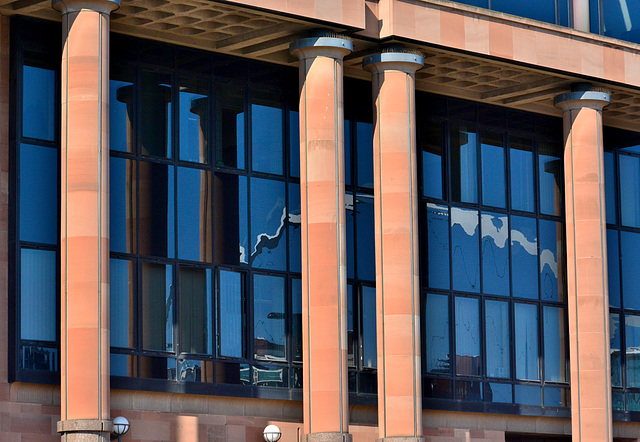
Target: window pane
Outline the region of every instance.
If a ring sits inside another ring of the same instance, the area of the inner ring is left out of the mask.
[[[176,381],[177,377],[176,358],[170,358],[150,356],[139,356],[140,364],[139,378],[144,378],[166,380]]]
[[[135,292],[134,263],[128,260],[110,259],[110,342],[112,347],[133,348],[136,346],[134,341],[135,337],[134,331],[136,322],[135,317]]]
[[[208,82],[204,81],[180,79],[179,92],[179,159],[186,161],[205,163],[209,162],[208,154],[209,116]]]
[[[110,180],[109,184],[110,188],[110,207],[109,211],[110,215],[110,250],[114,252],[135,253],[137,237],[136,232],[137,223],[136,206],[136,163],[130,160],[114,157],[110,157]]]
[[[373,123],[357,122],[356,127],[357,159],[356,163],[357,169],[357,185],[360,187],[373,188]]]
[[[223,173],[216,173],[214,177],[214,208],[213,212],[214,228],[214,254],[216,263],[232,265],[249,262],[248,227],[247,177]]]
[[[148,350],[167,351],[173,351],[173,317],[175,297],[172,276],[172,266],[158,264],[142,263],[142,304],[143,348]]]
[[[471,298],[455,297],[455,322],[456,344],[456,374],[461,375],[481,375],[480,371],[482,364],[480,352],[479,299]]]
[[[570,407],[570,389],[566,388],[561,388],[545,387],[543,391],[544,397],[544,407]]]
[[[539,181],[540,211],[544,214],[561,216],[563,207],[563,176],[562,147],[555,144],[544,142],[540,142],[538,159],[539,163]]]
[[[534,197],[533,162],[532,141],[527,139],[516,137],[512,137],[510,145],[510,149],[511,203],[513,210],[517,210],[533,212],[535,210]]]
[[[524,304],[515,304],[515,349],[516,375],[517,379],[534,380],[539,380],[538,330],[538,311],[536,305]]]
[[[505,184],[506,186],[505,175],[504,145],[502,134],[488,133],[481,134],[482,175],[482,188],[483,204],[502,208],[506,207]]]
[[[477,174],[477,134],[461,128],[452,128],[451,133],[451,173],[452,201],[478,203]]]
[[[615,172],[615,163],[614,154],[611,152],[604,152],[605,189],[606,209],[606,219],[607,223],[613,224],[617,223],[617,210]]]
[[[363,340],[362,344],[363,358],[363,367],[372,368],[377,368],[377,349],[376,326],[376,289],[372,287],[362,286],[362,334]]]
[[[562,261],[564,246],[564,224],[562,223],[544,220],[539,220],[540,244],[540,278],[541,296],[543,300],[560,301],[566,301],[564,285],[565,285],[564,265],[559,265]]]
[[[289,113],[289,159],[290,168],[289,172],[291,177],[300,177],[300,127],[299,112],[291,110]],[[295,104],[296,108],[297,110],[297,104]]]
[[[350,283],[347,286],[347,343],[348,365],[350,367],[356,367],[356,355],[357,335],[357,331],[355,328],[354,305],[353,287]]]
[[[608,275],[609,302],[611,307],[621,307],[620,276],[620,259],[618,235],[618,230],[607,229],[607,253]]]
[[[20,305],[20,339],[25,340],[48,341],[56,341],[58,327],[56,319],[57,299],[57,282],[56,251],[26,249],[22,248],[21,252]]]
[[[523,17],[534,19],[553,24],[556,24],[556,4],[555,0],[538,0],[526,2],[513,1],[509,0],[491,0],[491,9]]]
[[[640,227],[640,198],[637,197],[640,195],[640,158],[626,155],[619,155],[620,179],[621,187],[620,185],[621,218],[621,222],[624,226],[635,227]]]
[[[487,385],[488,393],[486,390],[484,396],[486,401],[497,403],[512,403],[513,399],[512,384],[489,383],[485,385]]]
[[[284,141],[283,134],[283,117],[282,102],[279,95],[272,95],[265,93],[254,92],[252,96],[251,116],[252,120],[252,169],[256,171],[281,175],[283,174],[283,145]]]
[[[41,371],[58,372],[59,358],[58,353],[58,349],[36,345],[20,345],[19,350],[19,368],[24,369]]]
[[[211,269],[186,268],[181,266],[178,274],[180,287],[179,298],[179,321],[180,353],[191,353],[210,354],[212,349],[210,344],[212,335],[211,275]]]
[[[282,361],[286,360],[285,309],[285,278],[279,277],[255,274],[253,279],[254,283],[254,357],[259,360]]]
[[[355,278],[355,209],[355,198],[353,193],[349,192],[345,192],[345,210],[346,218],[345,222],[346,226],[346,244],[347,266],[347,278]]]
[[[277,181],[255,178],[251,178],[251,253],[249,261],[253,267],[277,270],[286,270],[286,255],[287,251],[286,230],[287,210],[286,206],[285,183]]]
[[[497,378],[511,378],[510,363],[510,346],[509,305],[505,302],[486,300],[485,305],[486,350],[487,366],[487,376]]]
[[[302,321],[302,283],[301,279],[296,278],[292,280],[292,334],[292,341],[293,361],[298,362],[302,362],[303,356]]]
[[[211,176],[210,171],[178,167],[178,184],[177,188],[178,194],[177,202],[178,206],[177,214],[178,242],[178,258],[187,260],[212,262],[212,235],[211,204],[212,200],[211,191]]]
[[[507,296],[510,294],[509,287],[510,282],[509,273],[509,250],[507,246],[508,241],[509,227],[508,218],[506,215],[493,213],[481,213],[482,243],[483,277],[483,293]]]
[[[141,122],[140,129],[143,155],[172,158],[172,124],[171,79],[169,75],[144,71],[141,76],[142,84],[140,91],[141,97]]]
[[[20,148],[20,230],[20,240],[52,244],[57,244],[58,232],[58,150],[53,148],[22,144]]]
[[[419,126],[422,151],[422,176],[423,180],[422,184],[423,192],[423,196],[441,199],[443,199],[443,170],[442,133],[441,124],[426,122]]]
[[[637,43],[640,43],[640,2],[637,0],[627,0],[625,1],[600,2],[602,14],[603,35]]]
[[[50,141],[54,141],[57,133],[59,129],[56,124],[56,115],[57,107],[55,101],[55,97],[58,86],[54,70],[25,65],[23,67],[23,102],[22,123],[23,125],[22,136],[27,137]]]
[[[566,360],[567,354],[567,340],[565,334],[565,312],[563,308],[558,308],[547,306],[543,306],[543,315],[544,356],[545,380],[555,382],[566,382],[567,378],[566,374],[567,368]]]
[[[626,355],[626,365],[627,387],[632,388],[640,387],[640,356],[637,349],[640,347],[640,316],[626,315],[625,320]]]
[[[514,216],[511,219],[511,241],[512,273],[512,296],[538,299],[538,258],[537,260],[538,249],[536,229],[536,219]]]
[[[243,281],[242,274],[230,271],[220,270],[218,290],[219,294],[219,348],[220,356],[234,357],[240,358],[244,356],[243,346],[245,330],[243,300],[244,296]]]
[[[454,290],[479,292],[480,288],[479,237],[479,228],[478,212],[474,210],[470,210],[452,207],[451,210],[451,230],[453,252],[452,263],[453,285]]]
[[[116,354],[112,353],[110,356],[110,372],[111,376],[137,377],[137,356],[133,355],[120,354]]]
[[[640,273],[638,270],[638,264],[640,261],[640,234],[631,232],[624,232],[623,230],[620,234],[622,277],[622,284],[623,302],[624,308],[640,310]]]
[[[111,79],[109,83],[109,124],[110,130],[109,137],[110,149],[114,151],[133,152],[132,135],[133,101],[133,83],[129,81],[123,81]]]
[[[219,84],[216,89],[216,165],[244,169],[245,167],[245,123],[244,100],[244,93],[243,89],[235,85],[223,85]]]
[[[353,161],[352,141],[353,137],[351,120],[345,119],[344,122],[344,148],[345,170],[345,185],[352,185]]]
[[[450,248],[449,239],[449,216],[448,207],[427,203],[427,245],[428,287],[433,288],[448,289],[450,284],[450,275],[449,252]]]
[[[174,223],[174,167],[163,164],[144,162],[139,162],[139,190],[140,232],[139,238],[140,244],[140,253],[149,256],[173,257],[175,248],[174,235],[175,228]]]
[[[374,199],[372,195],[362,194],[357,194],[355,201],[356,206],[354,210],[356,218],[356,239],[357,277],[362,280],[375,281],[375,247],[374,224]]]
[[[523,405],[540,406],[541,404],[541,388],[536,386],[522,385],[515,385],[515,404]]]
[[[426,336],[425,343],[425,347],[426,371],[436,373],[450,373],[451,367],[449,341],[449,299],[447,295],[428,294],[426,303],[424,323]]]
[[[301,217],[300,194],[300,185],[296,183],[289,183],[289,193],[288,216],[287,220],[288,230],[289,266],[289,270],[292,272],[301,272]]]
[[[621,332],[620,315],[616,313],[610,313],[610,344],[611,366],[611,382],[613,386],[622,386],[622,369],[621,346]]]

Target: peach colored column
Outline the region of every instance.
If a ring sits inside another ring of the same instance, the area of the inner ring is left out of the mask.
[[[418,205],[416,159],[415,100],[415,72],[423,66],[423,56],[405,52],[400,48],[393,48],[388,51],[367,57],[363,62],[364,68],[372,73],[374,109],[374,134],[373,147],[374,169],[376,270],[378,372],[378,418],[380,441],[422,441],[422,405],[420,347],[420,306],[417,215]]]
[[[590,13],[589,0],[573,0],[572,4],[573,8],[573,24],[575,29],[586,32],[590,32]]]
[[[350,441],[352,437],[348,434],[347,331],[346,247],[345,213],[344,202],[343,57],[352,50],[352,42],[327,32],[293,42],[290,50],[299,57],[300,87],[300,163],[301,177],[303,321],[304,397],[304,441]]]
[[[54,0],[53,7],[62,13],[63,28],[61,137],[61,420],[57,425],[63,441],[109,441],[112,426],[110,419],[109,336],[109,172],[108,82],[109,76],[109,13],[119,6],[118,0]]]
[[[600,442],[612,440],[612,413],[610,371],[609,301],[608,297],[606,228],[602,128],[602,109],[611,101],[607,92],[592,91],[589,84],[575,84],[571,92],[556,97],[555,105],[563,110],[565,144],[564,157],[567,246],[567,273],[570,350],[572,427],[573,441],[587,441]]]

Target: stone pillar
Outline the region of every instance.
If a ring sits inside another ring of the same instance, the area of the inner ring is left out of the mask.
[[[418,210],[415,105],[415,72],[423,66],[423,56],[406,52],[401,48],[391,48],[387,51],[364,58],[363,67],[372,73],[374,109],[374,139],[373,143],[374,175],[377,314],[378,394],[379,437],[381,441],[422,441],[422,405],[420,339],[420,299],[418,241]]]
[[[573,0],[572,4],[573,8],[573,25],[574,29],[586,32],[590,32],[590,11],[589,0]]]
[[[119,6],[118,0],[53,0],[53,7],[61,12],[63,25],[61,138],[61,420],[57,425],[63,441],[109,441],[112,424],[110,417],[109,328],[109,129],[108,121],[109,111],[109,14]]]
[[[304,441],[350,441],[352,437],[348,434],[347,327],[346,242],[344,188],[343,58],[352,51],[352,42],[328,31],[317,33],[314,37],[298,40],[291,45],[291,52],[299,57],[300,89],[300,168],[301,194],[303,317],[303,346],[304,376],[303,385]]]
[[[563,110],[565,144],[564,157],[566,218],[568,302],[571,373],[572,440],[600,442],[612,440],[612,410],[611,395],[609,313],[604,172],[602,129],[602,110],[610,101],[610,95],[605,92],[592,91],[589,84],[577,84],[572,87],[572,92],[555,97],[555,105]]]

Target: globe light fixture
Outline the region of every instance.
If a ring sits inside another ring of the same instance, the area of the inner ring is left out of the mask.
[[[119,442],[121,441],[121,437],[129,431],[130,427],[130,422],[124,417],[120,416],[113,419],[113,433],[117,438]]]
[[[268,442],[276,442],[280,439],[281,435],[281,432],[279,428],[275,425],[271,424],[266,427],[263,432],[263,436],[265,441]]]

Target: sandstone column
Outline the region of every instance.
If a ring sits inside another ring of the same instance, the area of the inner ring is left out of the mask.
[[[418,208],[416,152],[415,94],[415,72],[423,66],[423,57],[397,48],[364,58],[363,66],[372,73],[374,109],[374,139],[373,143],[374,175],[377,317],[379,436],[383,441],[422,441],[422,407],[420,341],[420,304],[417,212]]]
[[[304,441],[350,441],[351,437],[348,433],[348,403],[346,325],[347,318],[346,243],[344,192],[343,57],[352,51],[352,42],[330,32],[320,31],[314,37],[298,40],[291,45],[291,51],[299,57],[300,87],[300,164],[302,232],[303,338],[304,382]]]
[[[612,414],[610,368],[609,302],[608,297],[606,229],[602,126],[602,109],[611,101],[608,93],[595,91],[587,84],[574,84],[571,92],[556,97],[555,105],[563,110],[565,147],[564,157],[566,216],[568,303],[570,347],[572,428],[573,441],[612,441]]]
[[[61,384],[61,420],[57,425],[63,441],[109,441],[112,424],[110,420],[109,335],[109,172],[108,106],[109,76],[109,14],[119,6],[118,0],[53,0],[53,7],[62,13],[63,30],[61,140]]]

